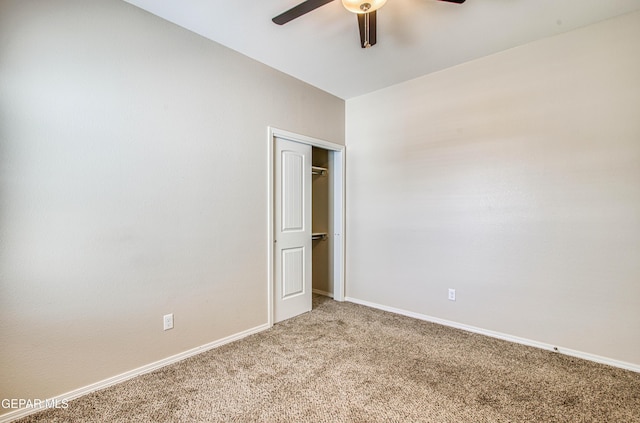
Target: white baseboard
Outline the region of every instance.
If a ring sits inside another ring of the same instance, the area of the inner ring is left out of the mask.
[[[472,326],[413,312],[350,297],[345,297],[346,301],[414,318],[421,320],[439,324],[499,339],[556,352],[570,356],[608,365],[615,367],[640,373],[640,365],[617,360],[584,352],[560,347],[545,343]]]
[[[58,403],[67,402],[82,396],[108,387],[172,364],[198,354],[221,346],[259,332],[269,329],[270,325],[264,324],[229,336],[166,358],[92,384],[66,393],[47,400],[46,401],[50,403]],[[44,410],[40,408],[22,408],[0,415],[0,423],[7,423]]]
[[[333,298],[333,293],[331,293],[317,289],[313,289],[312,291],[315,295],[316,294],[328,297]]]

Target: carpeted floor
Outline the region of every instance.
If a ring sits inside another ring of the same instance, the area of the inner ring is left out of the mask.
[[[25,422],[419,422],[640,422],[640,374],[490,338],[349,303],[338,303],[322,297],[315,297],[313,311],[275,326],[269,330],[70,402],[68,409],[48,410],[21,420]]]

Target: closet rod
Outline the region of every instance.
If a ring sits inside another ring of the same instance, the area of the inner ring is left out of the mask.
[[[314,174],[324,176],[326,175],[328,170],[325,168],[324,167],[312,166],[312,174]]]

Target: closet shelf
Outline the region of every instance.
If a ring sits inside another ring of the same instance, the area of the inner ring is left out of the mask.
[[[312,167],[312,173],[313,175],[317,175],[326,176],[328,169],[323,167],[313,166]]]
[[[323,240],[323,241],[327,239],[327,233],[312,233],[312,240]]]

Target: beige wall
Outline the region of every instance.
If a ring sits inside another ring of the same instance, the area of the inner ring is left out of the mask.
[[[268,322],[267,313],[267,125],[344,145],[344,101],[119,1],[56,0],[52,1],[0,0],[0,398],[49,398]],[[162,314],[175,313],[175,330],[162,332]]]
[[[366,301],[638,365],[640,365],[640,71],[640,13],[635,13],[516,48],[347,101],[347,296]],[[457,289],[456,302],[447,301],[447,288]]]

